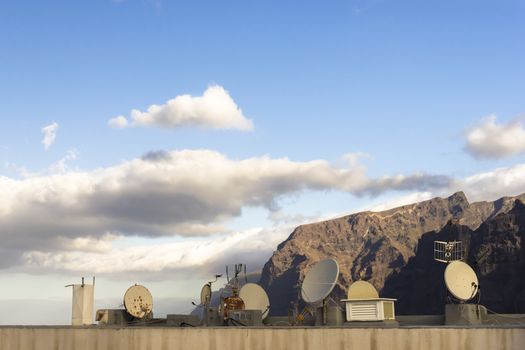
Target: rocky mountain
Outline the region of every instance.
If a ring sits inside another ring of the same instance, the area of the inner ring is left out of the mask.
[[[493,271],[500,269],[518,271],[510,273],[514,279],[519,273],[519,267],[525,260],[521,246],[525,226],[518,225],[525,220],[525,211],[520,200],[525,200],[525,194],[515,197],[505,197],[493,202],[479,202],[470,204],[462,191],[447,198],[438,198],[381,212],[362,212],[331,220],[300,226],[295,229],[286,241],[282,242],[264,267],[260,282],[269,294],[273,314],[284,314],[296,305],[301,307],[300,286],[306,272],[317,261],[330,257],[338,260],[341,275],[332,295],[335,301],[344,298],[348,287],[352,281],[363,279],[369,281],[379,290],[381,295],[399,299],[396,309],[398,314],[416,314],[441,313],[446,292],[442,278],[445,265],[433,261],[433,240],[463,240],[469,262],[479,270],[482,283],[487,284],[499,275]],[[497,305],[489,287],[486,294],[484,289],[481,297],[490,301],[492,307]],[[524,284],[516,282],[510,293],[521,293]],[[502,313],[511,307],[503,304],[497,307]],[[504,264],[512,256],[511,267]]]

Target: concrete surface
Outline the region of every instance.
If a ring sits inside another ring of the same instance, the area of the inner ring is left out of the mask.
[[[254,349],[288,350],[299,349],[318,349],[325,350],[348,349],[408,350],[413,349],[443,350],[466,349],[478,350],[483,349],[498,349],[521,350],[525,349],[525,327],[490,327],[468,328],[437,327],[391,328],[322,328],[316,327],[304,328],[192,328],[148,327],[108,328],[86,327],[81,328],[65,327],[10,327],[0,327],[0,350],[150,350],[159,349],[163,350],[186,349],[210,350],[214,349],[229,350]]]

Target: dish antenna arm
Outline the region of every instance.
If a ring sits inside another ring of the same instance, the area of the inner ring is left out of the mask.
[[[217,281],[218,279],[218,278],[222,277],[222,274],[217,274],[213,277],[215,277],[215,280],[207,282],[209,283],[208,284],[211,288],[211,285]]]

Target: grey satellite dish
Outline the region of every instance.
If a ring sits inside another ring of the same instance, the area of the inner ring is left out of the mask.
[[[302,283],[301,294],[303,300],[308,303],[315,303],[325,299],[332,291],[337,281],[339,274],[339,267],[337,262],[333,259],[327,259],[317,262],[306,275]]]
[[[208,283],[202,287],[200,297],[201,305],[208,305],[210,302],[212,293],[210,284]]]
[[[261,310],[263,320],[268,316],[270,307],[269,297],[262,287],[254,283],[247,283],[240,289],[239,296],[245,303],[245,309],[250,310]]]
[[[139,319],[143,318],[147,316],[152,312],[153,306],[153,301],[152,296],[148,289],[144,286],[135,284],[136,285],[129,287],[124,296],[124,306],[127,312],[132,316]]]
[[[462,301],[467,301],[473,298],[477,293],[479,288],[477,275],[470,266],[460,261],[453,261],[447,265],[444,274],[445,283],[448,290],[454,297]]]

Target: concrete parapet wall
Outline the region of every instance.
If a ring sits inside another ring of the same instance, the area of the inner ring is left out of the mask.
[[[352,349],[404,350],[417,349],[439,350],[470,349],[474,350],[487,349],[525,350],[525,328],[505,328],[501,327],[481,328],[449,328],[445,327],[427,328],[208,328],[105,328],[87,327],[83,328],[61,327],[0,327],[0,350],[156,350],[194,349],[205,350],[223,350],[266,349],[270,350],[317,349],[325,350]]]

